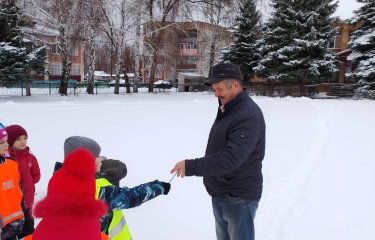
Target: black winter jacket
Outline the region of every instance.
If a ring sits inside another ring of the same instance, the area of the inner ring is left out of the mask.
[[[231,101],[225,105],[225,111],[223,112],[219,109],[214,123],[211,129],[207,145],[205,157],[185,160],[186,176],[203,176],[204,184],[208,193],[214,197],[223,196],[227,195],[250,201],[259,201],[262,193],[263,179],[261,169],[265,151],[265,124],[262,112],[258,106],[249,96],[247,92],[242,92]]]

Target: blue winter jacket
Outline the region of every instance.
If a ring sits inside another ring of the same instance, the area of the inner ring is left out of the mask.
[[[265,124],[262,112],[258,106],[249,96],[247,92],[242,92],[231,101],[225,105],[224,113],[219,109],[209,135],[205,156],[201,158],[185,160],[186,176],[203,176],[204,184],[208,193],[214,197],[230,195],[230,196],[252,201],[259,201],[261,197],[262,191],[263,179],[261,169],[265,151]]]
[[[118,210],[127,209],[139,206],[145,202],[150,200],[158,196],[163,194],[165,191],[160,181],[156,180],[132,188],[124,187],[120,187],[116,185],[101,187],[98,199],[104,200],[108,206],[108,213],[100,219],[101,225],[101,232],[107,233],[110,224],[112,220],[113,214],[112,210]]]

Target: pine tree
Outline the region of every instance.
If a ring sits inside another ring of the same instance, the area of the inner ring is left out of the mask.
[[[256,6],[254,0],[240,0],[240,14],[235,20],[235,31],[233,35],[234,41],[224,54],[223,59],[224,61],[239,64],[243,74],[245,84],[248,82],[249,78],[253,76],[254,74],[253,68],[260,59],[256,44],[257,36],[260,32],[260,28],[259,24],[260,16],[259,12],[256,10]]]
[[[308,81],[313,83],[330,81],[337,70],[337,61],[334,54],[327,49],[329,39],[333,37],[336,33],[333,23],[336,21],[332,16],[337,6],[337,2],[333,3],[333,0],[273,0],[273,14],[268,22],[264,31],[264,37],[262,40],[262,59],[256,68],[256,72],[270,79],[284,82],[299,83]]]
[[[10,43],[0,42],[0,83],[6,85],[13,83],[21,79],[25,79],[26,76],[24,63],[27,58],[27,52],[25,48],[20,48],[12,46]]]
[[[39,47],[29,40],[25,38],[19,25],[21,11],[17,6],[15,0],[5,0],[0,2],[0,78],[0,82],[4,84],[11,84],[17,81],[28,81],[31,79],[31,75],[35,73],[40,73],[44,71],[44,67],[47,51],[45,47]]]
[[[375,90],[375,22],[375,0],[357,0],[358,2],[363,3],[362,7],[355,12],[355,16],[352,23],[357,23],[361,22],[364,24],[358,30],[354,32],[350,39],[349,43],[352,53],[348,56],[348,60],[352,61],[353,70],[352,75],[356,81],[361,85],[369,86],[370,89]]]
[[[17,7],[14,0],[5,0],[0,2],[0,42],[5,42],[12,43],[13,46],[20,46],[21,44],[21,30],[18,25],[19,20],[19,16],[18,14],[20,9]]]

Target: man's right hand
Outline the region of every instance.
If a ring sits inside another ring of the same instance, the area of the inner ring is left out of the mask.
[[[184,177],[185,175],[185,160],[181,160],[183,161],[179,161],[170,172],[171,174],[175,174],[173,173],[177,172],[177,177]]]

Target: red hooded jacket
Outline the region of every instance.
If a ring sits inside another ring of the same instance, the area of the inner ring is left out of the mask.
[[[34,202],[35,188],[35,184],[38,183],[41,177],[40,170],[37,159],[30,151],[29,147],[27,147],[23,150],[17,150],[11,147],[10,146],[8,150],[11,157],[17,160],[21,179],[21,187],[23,192],[26,208],[31,209],[33,206]]]
[[[33,236],[33,240],[66,240],[70,239],[75,240],[101,240],[100,219],[107,211],[106,204],[102,201],[95,200],[95,158],[89,151],[82,149],[78,149],[67,156],[63,164],[61,169],[54,173],[48,184],[48,188],[46,197],[35,205],[34,212],[34,216],[42,219],[36,228]]]

